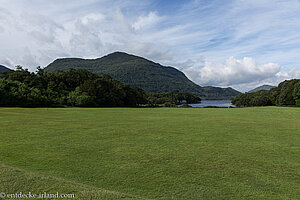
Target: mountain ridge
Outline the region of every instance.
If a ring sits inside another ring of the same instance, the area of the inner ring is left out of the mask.
[[[10,70],[10,69],[2,65],[0,65],[0,72],[4,72]]]
[[[185,74],[176,68],[168,66],[164,66],[142,57],[129,54],[122,52],[115,52],[102,57],[94,59],[72,58],[62,58],[56,59],[44,69],[49,72],[54,72],[60,70],[65,71],[72,68],[77,69],[85,69],[99,75],[107,74],[116,79],[130,85],[139,87],[143,89],[147,92],[170,92],[174,90],[178,90],[182,92],[189,92],[199,96],[205,99],[231,99],[239,93],[239,92],[231,88],[206,87],[202,87],[189,80]]]

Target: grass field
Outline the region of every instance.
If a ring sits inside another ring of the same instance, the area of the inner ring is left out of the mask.
[[[78,199],[263,199],[300,199],[300,108],[264,107],[262,108],[221,109],[139,108],[48,108],[0,108],[0,192],[11,193],[22,192],[43,193],[74,193]]]

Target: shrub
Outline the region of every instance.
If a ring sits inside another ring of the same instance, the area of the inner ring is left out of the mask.
[[[82,93],[78,91],[78,89],[77,89],[74,91],[70,92],[67,98],[67,101],[68,105],[74,106],[85,107],[93,106],[93,99],[92,97],[87,95],[86,93]]]
[[[177,105],[171,102],[167,102],[163,105],[166,107],[177,107]]]
[[[179,107],[182,108],[191,108],[193,107],[187,104],[183,104]]]

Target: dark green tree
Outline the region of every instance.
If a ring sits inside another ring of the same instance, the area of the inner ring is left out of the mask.
[[[298,84],[297,82],[294,86],[293,95],[293,97],[295,101],[295,105],[298,106],[300,106],[300,81],[299,79]]]

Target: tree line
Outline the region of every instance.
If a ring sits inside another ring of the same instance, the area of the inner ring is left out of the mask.
[[[97,75],[85,70],[80,70],[71,69],[67,71],[47,72],[38,66],[36,73],[28,71],[28,69],[24,69],[20,66],[17,66],[16,70],[11,70],[1,73],[0,78],[0,106],[40,107],[67,106],[92,107],[127,107],[150,106],[173,106],[180,103],[185,98],[187,102],[192,103],[200,101],[200,98],[192,94],[175,91],[168,93],[153,93],[149,94],[137,87],[130,86],[112,78],[108,75]]]
[[[263,90],[252,93],[238,94],[231,103],[239,107],[260,106],[275,106],[273,105],[280,106],[300,106],[300,79],[293,79],[291,80],[287,80],[279,84],[278,87],[272,89],[268,91],[267,90]]]

